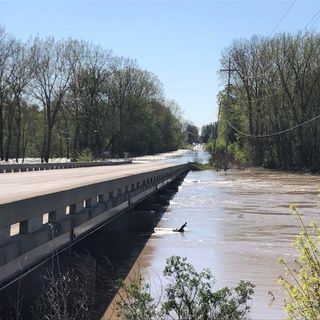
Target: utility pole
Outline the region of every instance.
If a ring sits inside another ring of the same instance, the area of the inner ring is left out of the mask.
[[[220,114],[221,108],[221,104],[219,101],[218,115],[215,131],[215,137],[213,133],[212,134],[213,140],[214,138],[214,143],[212,153],[212,159],[214,156],[215,153],[216,155],[216,148],[218,135],[219,127]]]
[[[228,126],[229,117],[230,97],[231,77],[231,72],[234,72],[238,70],[234,69],[231,69],[231,60],[229,57],[228,65],[228,69],[220,69],[220,72],[228,72],[227,94],[227,102],[225,108],[226,127],[225,134],[225,170],[227,169],[227,165],[228,147],[228,134],[229,124]]]

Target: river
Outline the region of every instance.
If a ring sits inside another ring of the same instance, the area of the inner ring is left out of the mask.
[[[284,295],[277,282],[278,276],[284,273],[277,261],[280,256],[292,261],[297,254],[293,246],[294,238],[299,231],[297,220],[293,217],[289,208],[289,204],[297,204],[306,221],[314,220],[319,221],[319,211],[320,200],[319,195],[320,177],[307,174],[296,174],[255,169],[222,172],[208,171],[189,172],[157,227],[155,232],[148,241],[136,262],[144,275],[151,282],[154,293],[159,292],[161,283],[166,281],[162,275],[166,259],[172,255],[185,256],[198,270],[209,267],[215,275],[217,288],[236,285],[241,279],[250,281],[255,284],[255,293],[251,305],[249,319],[262,320],[273,320],[284,319],[283,303]],[[174,233],[169,231],[187,221],[188,227],[185,233]],[[199,159],[204,159],[208,155],[201,153]],[[184,161],[190,154],[175,161]]]

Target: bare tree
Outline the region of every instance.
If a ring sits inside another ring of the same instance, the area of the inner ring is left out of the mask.
[[[5,159],[7,162],[11,154],[13,129],[14,125],[13,121],[16,120],[16,162],[20,156],[21,142],[21,127],[22,117],[23,99],[27,92],[27,87],[31,80],[34,74],[34,64],[32,58],[32,52],[33,48],[26,44],[16,41],[13,46],[11,69],[10,76],[8,79],[8,90],[9,94],[7,116],[7,134],[5,144]]]
[[[14,39],[5,32],[4,28],[0,27],[0,159],[3,160],[4,156],[4,118],[5,106],[7,102],[8,93],[8,85],[12,70],[12,58],[14,42]]]
[[[58,115],[62,108],[64,99],[69,86],[71,72],[71,68],[69,64],[70,60],[67,59],[68,44],[62,41],[57,42],[52,38],[48,38],[44,40],[36,39],[34,45],[34,58],[36,62],[36,68],[32,91],[33,95],[42,105],[44,113],[44,136],[42,150],[42,157],[45,162],[49,162],[50,155],[53,129]]]

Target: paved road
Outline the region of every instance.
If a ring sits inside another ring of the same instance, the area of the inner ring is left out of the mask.
[[[170,167],[177,164],[174,163],[153,162],[155,163],[132,164],[117,166],[109,166],[81,168],[41,171],[12,173],[0,173],[0,205],[2,204],[29,198],[46,194],[70,189],[96,183],[137,174],[154,170]]]

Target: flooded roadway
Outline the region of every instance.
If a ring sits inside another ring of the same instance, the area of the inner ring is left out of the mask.
[[[289,205],[293,203],[298,204],[301,211],[307,221],[312,220],[319,222],[319,211],[320,199],[319,195],[320,177],[300,174],[293,174],[261,170],[246,170],[242,171],[217,172],[207,171],[189,173],[168,208],[154,233],[141,253],[137,262],[143,273],[152,284],[153,292],[159,292],[161,284],[166,279],[161,279],[166,259],[172,255],[185,256],[197,269],[210,268],[213,272],[217,281],[217,288],[236,285],[241,279],[253,282],[256,286],[249,319],[270,320],[284,319],[283,302],[284,297],[277,283],[277,277],[284,272],[277,260],[281,255],[291,261],[297,253],[293,248],[293,242],[298,231],[297,222],[290,212]],[[169,232],[173,228],[179,226],[188,221],[188,230],[182,234]],[[269,291],[276,297],[273,302]]]

